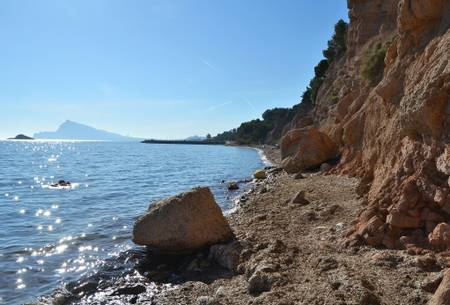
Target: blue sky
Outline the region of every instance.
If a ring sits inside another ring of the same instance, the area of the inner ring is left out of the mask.
[[[67,119],[127,135],[157,138],[181,138],[196,134],[216,133],[239,126],[241,122],[259,117],[265,109],[276,107],[289,107],[297,103],[302,92],[313,75],[313,68],[322,57],[321,50],[325,48],[337,19],[347,19],[346,1],[342,0],[120,0],[2,0],[0,4],[0,107],[0,139],[20,133],[32,134],[37,131],[54,130]]]

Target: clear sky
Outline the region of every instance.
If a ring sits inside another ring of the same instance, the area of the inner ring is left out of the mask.
[[[238,126],[241,122],[259,117],[266,108],[291,106],[298,103],[301,94],[313,75],[313,68],[322,57],[322,53],[338,19],[347,19],[346,0],[53,0],[1,0],[0,5],[0,120],[0,139],[21,133],[32,134],[38,131],[54,130],[67,119],[126,135],[165,139],[218,133]]]

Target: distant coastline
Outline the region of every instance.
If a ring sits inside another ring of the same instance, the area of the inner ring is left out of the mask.
[[[204,145],[226,145],[227,143],[223,141],[203,140],[200,141],[196,140],[164,140],[146,139],[148,140],[141,141],[141,143],[148,144],[175,144]]]

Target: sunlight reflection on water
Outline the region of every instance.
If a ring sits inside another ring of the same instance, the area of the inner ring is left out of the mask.
[[[111,259],[121,259],[125,252],[135,247],[130,240],[134,220],[147,209],[149,203],[198,185],[209,185],[224,210],[233,208],[232,198],[222,181],[247,179],[255,169],[265,166],[255,150],[235,147],[175,145],[147,145],[135,143],[81,142],[21,142],[0,141],[0,195],[0,227],[0,304],[16,305],[35,300],[38,296],[48,294],[57,287],[96,272]],[[51,186],[62,179],[71,181],[70,187]],[[123,263],[111,261],[112,266],[120,272]]]

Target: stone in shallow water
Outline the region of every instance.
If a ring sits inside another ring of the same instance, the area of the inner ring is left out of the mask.
[[[258,170],[254,172],[253,176],[257,179],[265,179],[267,176],[265,170]]]
[[[233,236],[232,231],[220,208],[215,201],[211,191],[206,187],[198,187],[186,192],[163,200],[151,206],[146,214],[138,219],[134,225],[133,234],[133,241],[138,244],[148,246],[156,252],[180,254],[191,252],[206,246],[230,240]]]
[[[230,190],[235,190],[239,189],[239,187],[238,183],[234,182],[236,181],[232,181],[230,182],[229,182],[227,187],[229,191]]]

